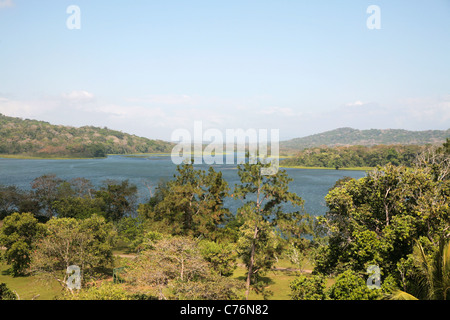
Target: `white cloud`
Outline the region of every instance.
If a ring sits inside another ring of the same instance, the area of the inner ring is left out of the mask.
[[[199,101],[197,101],[194,97],[187,95],[148,95],[148,96],[141,98],[132,98],[126,99],[130,102],[137,103],[146,103],[162,105],[179,105],[184,104],[182,105],[190,104],[188,105],[194,104]]]
[[[130,103],[129,100],[140,101],[139,99],[129,99],[124,103],[110,103],[103,101],[88,91],[73,91],[55,96],[40,97],[28,100],[10,99],[0,96],[0,113],[10,116],[42,120],[55,124],[78,126],[90,125],[102,127],[107,127],[142,136],[167,140],[175,129],[184,128],[191,130],[195,121],[203,121],[205,128],[215,127],[222,128],[225,123],[232,125],[232,119],[236,116],[236,112],[229,113],[230,109],[209,108],[202,106],[193,106],[188,103],[178,105],[179,102],[191,99],[183,95],[179,100],[166,98],[162,99],[152,99],[153,103]],[[159,105],[154,102],[157,100],[168,105]]]
[[[404,111],[409,113],[411,118],[417,121],[425,122],[426,121],[436,121],[436,124],[448,125],[446,126],[450,128],[450,95],[448,95],[438,98],[413,98],[405,99],[400,102]]]
[[[61,95],[63,99],[76,102],[80,102],[91,101],[95,98],[93,94],[86,91],[73,91],[69,93],[64,93]]]
[[[10,97],[0,96],[0,113],[11,116],[43,120],[51,123],[76,126],[92,125],[101,127],[106,126],[110,128],[145,137],[169,140],[173,131],[177,129],[186,129],[192,132],[195,121],[202,121],[204,130],[214,128],[223,132],[227,129],[279,129],[281,140],[304,136],[341,127],[351,127],[359,129],[370,129],[401,128],[411,130],[446,129],[450,128],[450,95],[438,99],[424,98],[407,99],[387,105],[371,102],[354,101],[326,111],[311,110],[300,112],[300,108],[275,106],[267,106],[260,98],[242,100],[236,99],[193,97],[188,95],[147,97],[143,99],[128,99],[122,102],[110,103],[99,98],[89,91],[80,90],[57,95],[24,100],[15,99]]]
[[[364,103],[361,101],[357,100],[357,101],[351,103],[347,103],[346,106],[361,106],[365,104],[366,103]]]
[[[52,110],[56,107],[53,102],[49,101],[41,100],[16,100],[0,97],[0,113],[8,116],[19,117],[24,117],[29,118],[37,116],[48,111]]]

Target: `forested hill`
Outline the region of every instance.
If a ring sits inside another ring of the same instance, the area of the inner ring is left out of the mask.
[[[308,148],[322,146],[342,146],[359,145],[363,146],[384,145],[392,145],[396,144],[409,145],[440,144],[445,142],[446,138],[450,136],[450,129],[444,130],[412,131],[397,129],[387,129],[383,130],[379,129],[360,130],[349,128],[340,128],[334,130],[299,138],[281,142],[279,147],[283,149],[300,150]]]
[[[394,165],[402,165],[411,167],[416,159],[418,154],[426,150],[427,146],[422,145],[377,145],[375,146],[352,146],[322,147],[308,148],[300,151],[293,157],[281,161],[282,166],[318,167],[331,168],[347,168],[384,166],[390,163]]]
[[[79,157],[83,158],[92,157],[103,157],[110,154],[150,153],[163,152],[170,152],[173,146],[171,143],[159,140],[153,140],[124,133],[106,128],[87,126],[77,128],[68,126],[57,125],[53,125],[48,122],[10,117],[0,114],[0,154],[5,155],[30,156],[33,157]]]

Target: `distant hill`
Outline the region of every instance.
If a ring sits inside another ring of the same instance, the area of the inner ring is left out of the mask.
[[[5,155],[30,156],[33,157],[79,157],[83,158],[98,157],[103,157],[110,154],[150,153],[165,152],[170,152],[172,148],[173,144],[159,140],[153,140],[109,129],[90,126],[78,127],[80,128],[58,125],[53,125],[48,122],[10,117],[0,114],[0,154]]]
[[[349,128],[341,128],[309,136],[280,142],[280,148],[284,150],[302,150],[308,148],[322,146],[344,146],[359,145],[363,146],[384,145],[392,145],[396,144],[409,145],[439,144],[445,142],[446,138],[450,137],[450,129],[444,130],[412,131],[397,129],[379,129],[361,130]]]

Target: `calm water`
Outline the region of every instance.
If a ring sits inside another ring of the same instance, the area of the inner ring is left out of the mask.
[[[123,180],[127,179],[138,186],[141,201],[145,201],[149,196],[148,184],[153,189],[161,179],[168,180],[172,178],[176,172],[176,167],[168,156],[155,156],[146,158],[117,156],[110,156],[105,159],[73,160],[30,160],[0,159],[0,184],[7,185],[15,185],[24,189],[30,189],[30,184],[33,179],[45,174],[54,174],[63,179],[70,179],[80,177],[88,179],[96,186],[106,179]],[[296,193],[305,200],[305,208],[308,213],[314,215],[323,215],[326,211],[324,197],[337,180],[345,176],[360,178],[366,175],[364,171],[321,170],[305,169],[286,169],[287,173],[293,180],[290,185],[290,191]],[[221,171],[232,189],[239,179],[235,165],[213,165],[216,171]],[[233,211],[242,204],[239,200],[228,199],[226,205]],[[207,169],[207,165],[196,165],[195,168]]]

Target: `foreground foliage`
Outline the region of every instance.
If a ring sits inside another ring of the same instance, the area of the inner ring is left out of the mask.
[[[338,275],[350,271],[364,275],[371,264],[380,267],[383,282],[389,284],[383,291],[386,295],[395,296],[399,289],[422,299],[448,299],[448,258],[441,259],[448,253],[444,249],[450,238],[450,210],[448,201],[450,194],[449,165],[450,145],[448,141],[440,149],[428,150],[418,158],[414,168],[389,165],[375,169],[359,180],[347,179],[338,182],[325,198],[329,209],[325,217],[318,217],[319,229],[326,240],[326,245],[317,248],[315,273],[326,275]],[[431,268],[431,258],[438,259],[439,263],[434,262],[435,267]],[[441,288],[441,294],[434,288]],[[403,294],[399,298],[407,296]]]
[[[11,187],[0,188],[0,210],[4,217],[0,227],[0,245],[4,247],[3,259],[10,265],[9,273],[17,278],[37,275],[58,281],[64,289],[60,299],[201,299],[205,300],[244,299],[255,293],[267,299],[271,293],[269,277],[279,259],[289,260],[302,271],[306,259],[313,264],[313,275],[301,274],[289,284],[292,299],[312,300],[449,299],[450,275],[450,210],[448,201],[450,193],[450,145],[448,141],[441,147],[428,149],[417,157],[413,167],[387,165],[368,172],[367,176],[358,180],[347,178],[338,180],[325,199],[328,210],[325,216],[313,218],[303,211],[303,198],[288,191],[290,179],[282,169],[272,176],[261,175],[265,163],[243,164],[238,167],[239,183],[231,190],[220,173],[211,168],[207,171],[199,170],[187,163],[178,167],[177,173],[171,181],[160,183],[147,203],[136,204],[136,187],[127,182],[107,181],[95,189],[88,180],[80,178],[66,181],[50,174],[33,180],[30,192]],[[73,290],[68,285],[68,267],[77,265],[81,272],[81,289]],[[228,196],[242,200],[241,206],[234,215],[223,203]],[[113,250],[119,242],[126,252],[120,257],[113,255]],[[369,281],[375,275],[369,270],[380,270],[375,286]],[[6,298],[13,298],[8,287],[0,286]],[[121,273],[111,282],[112,269]],[[23,208],[34,209],[26,213],[14,212]]]

